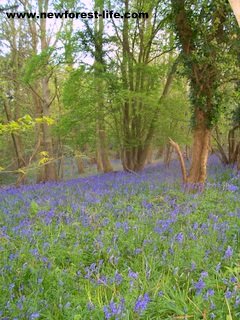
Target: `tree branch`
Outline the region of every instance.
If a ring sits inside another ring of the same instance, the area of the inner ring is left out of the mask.
[[[179,159],[181,167],[183,182],[184,183],[188,182],[187,181],[187,173],[185,164],[182,153],[180,149],[179,145],[170,138],[169,137],[169,142],[171,146],[175,149]]]

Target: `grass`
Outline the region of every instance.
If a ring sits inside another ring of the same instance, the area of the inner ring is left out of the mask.
[[[240,319],[239,273],[240,241],[240,189],[239,176],[234,176],[233,170],[220,168],[218,163],[210,162],[210,178],[205,191],[197,194],[187,194],[182,191],[180,183],[176,179],[179,174],[179,167],[174,162],[168,170],[162,164],[150,167],[138,175],[127,174],[122,172],[84,178],[61,183],[27,186],[18,189],[10,188],[2,191],[0,195],[0,319],[46,319],[50,320],[71,319],[164,319]]]

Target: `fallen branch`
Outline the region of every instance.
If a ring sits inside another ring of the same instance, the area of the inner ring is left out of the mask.
[[[174,149],[175,149],[178,156],[180,162],[182,175],[183,181],[183,183],[186,183],[187,181],[187,173],[185,164],[183,156],[181,151],[179,145],[170,138],[169,137],[169,142]]]

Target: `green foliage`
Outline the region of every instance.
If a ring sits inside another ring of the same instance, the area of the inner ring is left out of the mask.
[[[55,130],[62,135],[68,141],[70,145],[75,145],[82,146],[87,143],[93,146],[95,142],[96,106],[96,96],[97,94],[94,89],[94,80],[92,75],[86,72],[83,68],[80,68],[71,72],[67,81],[65,82],[63,92],[63,102],[65,110]]]
[[[29,115],[26,115],[18,119],[16,120],[18,121],[10,121],[9,123],[3,124],[0,123],[0,135],[3,134],[19,133],[28,131],[35,127],[37,125],[35,124],[48,123],[46,124],[51,125],[55,122],[54,121],[52,118],[44,116],[40,118],[33,118]]]
[[[196,126],[195,110],[199,109],[205,112],[207,127],[213,127],[218,121],[222,110],[220,106],[224,98],[221,86],[226,80],[239,75],[239,45],[234,40],[239,32],[230,7],[227,1],[200,1],[195,3],[176,1],[172,1],[173,23],[176,29],[177,39],[179,47],[183,50],[183,57],[185,73],[189,80],[190,84],[190,98],[192,106],[192,115],[193,113],[192,125]]]
[[[43,50],[40,54],[36,55],[32,55],[28,60],[25,65],[22,78],[24,83],[30,84],[34,83],[37,80],[41,79],[49,74],[49,73],[52,69],[52,67],[50,64],[50,57],[54,50],[54,48],[50,47],[45,50]]]
[[[41,165],[45,164],[55,159],[52,159],[54,158],[49,157],[49,155],[47,151],[41,151],[40,154],[40,158],[38,164]]]
[[[190,108],[190,104],[188,98],[188,86],[187,81],[183,78],[177,77],[172,86],[170,94],[165,98],[161,104],[159,115],[159,119],[156,126],[156,136],[155,140],[161,145],[163,146],[168,143],[168,139],[170,136],[173,140],[177,140],[180,145],[191,145],[191,139],[190,134],[191,125],[190,118],[191,120]]]

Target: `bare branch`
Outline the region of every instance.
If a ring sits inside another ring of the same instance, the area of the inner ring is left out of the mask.
[[[188,182],[187,181],[187,173],[185,164],[182,153],[180,149],[179,145],[170,138],[169,137],[169,142],[171,146],[175,149],[179,159],[181,167],[183,182],[184,183]]]
[[[175,49],[177,48],[175,46],[167,50],[160,53],[149,60],[146,62],[149,63],[156,59],[157,58],[158,58],[167,53],[171,52]]]
[[[43,102],[44,102],[44,100],[37,92],[29,83],[28,85],[29,87],[36,96]]]

